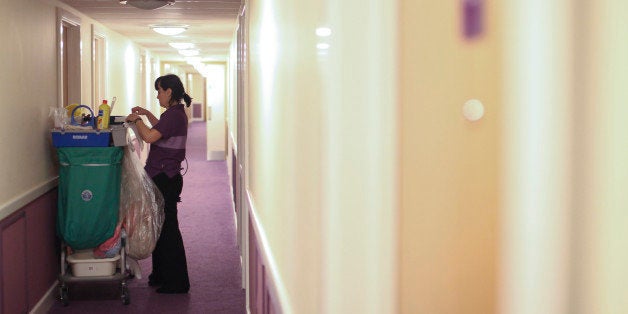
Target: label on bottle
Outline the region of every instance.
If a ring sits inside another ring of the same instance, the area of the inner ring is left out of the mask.
[[[103,113],[104,115],[103,110],[99,110],[98,112],[97,121],[97,127],[98,129],[102,129],[104,128],[103,121]]]

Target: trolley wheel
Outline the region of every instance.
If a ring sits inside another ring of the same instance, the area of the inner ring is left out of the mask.
[[[123,304],[126,305],[130,304],[130,296],[129,291],[127,286],[123,282],[121,290],[121,299]]]
[[[59,287],[59,298],[63,305],[64,306],[68,306],[69,302],[68,295],[68,288],[65,284],[61,284]]]

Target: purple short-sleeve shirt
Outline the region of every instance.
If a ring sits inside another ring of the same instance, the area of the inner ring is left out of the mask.
[[[185,159],[188,122],[187,116],[182,103],[169,108],[161,114],[159,121],[153,128],[159,131],[162,135],[160,139],[151,144],[150,149],[145,168],[149,176],[154,177],[163,171],[168,177],[172,177],[181,171],[181,162]]]

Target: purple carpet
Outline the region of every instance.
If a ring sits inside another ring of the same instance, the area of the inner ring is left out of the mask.
[[[143,275],[141,279],[128,280],[131,301],[129,305],[123,305],[120,299],[119,285],[111,282],[103,283],[89,283],[71,284],[69,292],[69,304],[66,308],[59,302],[55,303],[49,313],[229,313],[245,313],[245,291],[241,287],[241,277],[240,260],[236,240],[236,234],[226,161],[206,161],[206,138],[204,121],[190,124],[187,147],[187,172],[184,176],[182,200],[178,207],[180,226],[185,246],[191,287],[189,294],[169,295],[159,294],[147,284],[147,278],[151,270],[151,258],[140,261]]]

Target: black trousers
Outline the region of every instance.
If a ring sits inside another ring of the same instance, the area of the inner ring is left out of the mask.
[[[189,281],[185,251],[177,216],[177,204],[180,200],[180,195],[182,190],[183,182],[182,176],[178,174],[170,178],[165,173],[161,173],[152,178],[156,185],[163,195],[165,202],[165,217],[161,233],[154,250],[152,254],[152,273],[151,278],[169,289],[184,290],[189,290]]]

